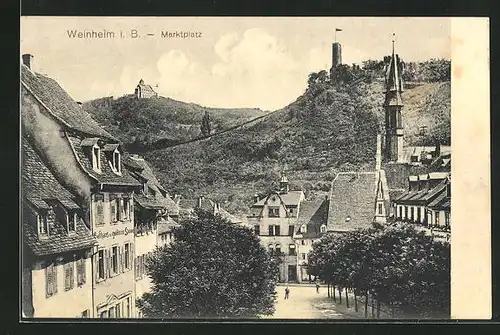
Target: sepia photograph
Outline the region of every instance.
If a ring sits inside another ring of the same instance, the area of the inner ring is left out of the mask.
[[[196,320],[382,320],[451,319],[452,262],[451,249],[455,234],[452,212],[452,125],[452,76],[451,18],[369,17],[60,17],[21,16],[20,102],[21,114],[21,318]]]

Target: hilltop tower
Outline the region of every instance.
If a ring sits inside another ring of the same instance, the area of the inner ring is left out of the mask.
[[[392,46],[392,54],[389,63],[386,68],[385,75],[385,101],[383,106],[385,110],[385,146],[384,155],[385,161],[402,163],[404,159],[403,154],[403,121],[402,114],[403,102],[401,96],[403,89],[403,81],[402,76],[404,69],[404,63],[400,60],[399,55],[395,54],[394,41],[393,37]]]
[[[336,43],[332,43],[332,69],[334,69],[340,65],[342,64],[341,45],[339,42],[334,42]]]

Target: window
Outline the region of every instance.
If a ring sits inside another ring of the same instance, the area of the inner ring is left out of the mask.
[[[408,219],[408,206],[404,206],[405,212],[404,218],[407,219]]]
[[[300,231],[302,234],[306,233],[307,231],[307,226],[306,225],[302,225]]]
[[[114,307],[115,309],[115,317],[117,318],[121,318],[121,310],[120,306],[121,308],[120,304],[118,304]]]
[[[410,220],[414,220],[414,207],[410,207]]]
[[[439,215],[440,217],[439,212],[436,212],[435,219],[435,224],[438,225],[439,225]]]
[[[115,172],[120,173],[121,173],[121,164],[120,160],[121,160],[120,156],[120,152],[117,150],[115,150],[113,154],[113,168]]]
[[[98,275],[98,279],[105,279],[105,271],[104,254],[104,250],[99,250],[98,253],[98,264],[97,269]]]
[[[273,252],[274,248],[274,245],[273,244],[269,244],[268,246],[268,250],[269,252]]]
[[[260,225],[254,225],[254,234],[257,236],[261,235],[260,234]]]
[[[321,233],[326,233],[327,229],[326,225],[322,224],[324,225],[321,225],[320,230]]]
[[[305,245],[305,240],[301,240],[301,245]]]
[[[41,235],[47,235],[48,233],[48,228],[47,213],[45,212],[37,215],[37,225],[38,233]]]
[[[124,312],[126,317],[130,317],[130,297],[127,297],[126,300],[126,308]]]
[[[85,258],[81,258],[76,262],[77,272],[77,284],[78,286],[82,286],[86,281],[86,274]]]
[[[123,206],[124,216],[123,214],[124,219],[130,219],[130,199],[128,198],[123,198]]]
[[[109,309],[109,318],[115,318],[115,307],[114,309],[113,307]]]
[[[449,212],[445,212],[445,226],[448,227],[450,226],[450,214]]]
[[[78,213],[75,212],[67,214],[68,232],[75,232],[76,230],[77,214]]]
[[[103,310],[100,314],[100,318],[108,318],[108,312],[106,309],[104,312]]]
[[[289,208],[289,214],[292,216],[294,216],[294,209],[293,208]]]
[[[274,236],[274,227],[273,225],[269,225],[268,230],[268,235],[270,236]]]
[[[45,268],[46,286],[46,296],[49,297],[55,295],[57,292],[57,268],[58,267],[53,264],[51,264]]]
[[[119,273],[118,272],[118,248],[119,247],[116,246],[112,247],[112,272],[115,274]]]
[[[307,254],[303,253],[301,255],[302,260],[306,260],[306,255]]]
[[[275,250],[277,254],[281,253],[281,246],[280,244],[276,244],[275,249]]]
[[[289,255],[296,255],[296,248],[295,244],[290,244],[289,247]]]
[[[271,217],[279,217],[279,207],[269,207],[268,210],[268,216]]]
[[[382,214],[382,204],[378,204],[378,214]]]
[[[289,229],[288,234],[289,236],[293,236],[294,232],[294,225],[289,225]]]
[[[94,146],[92,152],[92,159],[93,169],[96,170],[100,170],[101,168],[100,154],[100,150],[99,146],[95,145]]]
[[[96,194],[94,195],[95,209],[95,213],[94,218],[96,225],[100,225],[104,224],[104,198],[103,194]]]
[[[126,243],[124,247],[124,266],[126,270],[130,269],[130,255],[131,257],[130,243]]]
[[[118,219],[118,199],[114,198],[113,196],[112,200],[110,196],[110,200],[111,214],[112,222],[116,222]]]
[[[279,225],[275,225],[274,229],[276,237],[277,236],[281,235],[280,234],[280,227]]]

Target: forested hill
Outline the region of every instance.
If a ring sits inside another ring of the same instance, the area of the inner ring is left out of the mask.
[[[259,109],[243,108],[208,108],[192,103],[187,103],[163,97],[137,100],[132,94],[115,99],[111,97],[96,99],[82,104],[83,108],[108,131],[116,136],[128,146],[147,145],[160,140],[167,144],[187,141],[200,137],[201,133],[200,127],[205,111],[209,112],[212,134],[221,131],[268,113]]]

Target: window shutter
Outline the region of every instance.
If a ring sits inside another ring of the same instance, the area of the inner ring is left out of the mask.
[[[99,277],[99,264],[98,260],[99,256],[99,252],[96,252],[98,253],[92,256],[93,268],[93,273],[95,282],[97,282]]]
[[[280,227],[281,226],[277,225],[275,227],[275,235],[278,236],[280,235]]]
[[[75,278],[74,273],[75,265],[73,261],[71,264],[70,271],[71,275],[70,276],[70,287],[73,288],[74,288],[74,284]]]
[[[83,258],[81,260],[82,273],[81,271],[82,275],[81,275],[82,277],[82,284],[86,283],[86,260],[87,259]]]
[[[116,211],[115,209],[116,203],[114,199],[111,200],[110,198],[110,202],[111,214],[112,220],[113,222],[116,221]]]
[[[107,249],[105,252],[106,256],[105,260],[107,273],[106,279],[107,278],[111,277],[111,254],[110,249]]]
[[[45,272],[46,290],[46,295],[47,297],[51,295],[51,275],[52,275],[50,270],[49,272],[49,267],[47,267],[45,268]]]
[[[118,249],[118,256],[119,254],[118,261],[119,273],[122,273],[124,271],[123,256],[123,246],[120,246],[116,249]]]
[[[56,294],[58,290],[56,289],[58,288],[57,281],[57,264],[53,264],[55,265],[52,268],[52,273],[53,273],[52,277],[53,287],[52,294]]]

